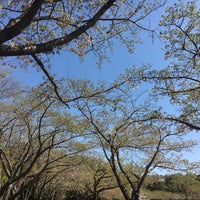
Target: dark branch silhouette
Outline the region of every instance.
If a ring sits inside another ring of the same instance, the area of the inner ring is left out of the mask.
[[[30,45],[17,45],[16,47],[12,47],[9,45],[1,45],[0,48],[0,56],[12,56],[27,55],[31,55],[44,52],[48,52],[52,51],[55,47],[61,46],[68,43],[79,36],[90,28],[95,25],[95,24],[104,13],[112,6],[115,1],[116,0],[109,0],[102,6],[92,18],[86,21],[83,25],[79,27],[74,31],[62,37],[54,39],[50,41],[43,43]],[[20,28],[19,27],[19,31],[16,34],[11,34],[13,27],[7,30],[6,34],[11,35],[13,36],[9,38],[12,38],[18,34],[31,23],[32,18],[33,20],[34,15],[32,16],[31,14],[30,20],[27,20],[26,24]],[[6,41],[10,39],[8,38],[3,40],[1,38],[0,43],[1,43]],[[21,19],[14,27],[19,25],[23,22]],[[0,33],[0,39],[1,37],[1,31]],[[37,2],[36,0],[35,3]]]

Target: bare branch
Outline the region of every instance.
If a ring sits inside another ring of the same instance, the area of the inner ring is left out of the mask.
[[[40,61],[39,57],[33,54],[32,56],[31,54],[32,57],[36,62],[39,66],[50,82],[52,84],[56,95],[61,102],[69,108],[69,106],[66,102],[66,100],[65,102],[61,96],[60,96],[57,85],[54,80],[53,78],[45,67],[41,60]]]
[[[95,24],[104,13],[114,4],[115,0],[108,0],[98,11],[94,16],[81,26],[79,27],[74,31],[62,37],[54,39],[50,41],[44,43],[31,45],[21,45],[14,47],[9,46],[11,45],[1,45],[0,48],[0,56],[12,56],[27,55],[31,55],[44,52],[48,52],[52,51],[55,47],[61,46],[68,43],[74,39],[80,36],[81,34],[85,32],[90,28],[95,25]],[[3,39],[2,42],[4,41]],[[0,36],[1,38],[1,34]]]
[[[34,17],[40,8],[44,1],[45,0],[35,0],[32,5],[28,10],[22,17],[20,20],[10,27],[8,26],[7,28],[7,26],[1,31],[0,32],[0,44],[1,44],[15,37],[21,33],[26,27],[30,25]]]

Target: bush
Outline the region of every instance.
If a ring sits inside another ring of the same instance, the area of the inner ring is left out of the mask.
[[[167,191],[167,186],[165,182],[157,181],[159,182],[156,182],[152,184],[147,186],[147,189],[153,191],[157,190],[162,191]]]

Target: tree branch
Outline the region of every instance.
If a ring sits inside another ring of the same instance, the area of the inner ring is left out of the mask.
[[[60,95],[58,89],[58,88],[53,78],[46,69],[44,65],[40,59],[39,60],[38,56],[34,55],[31,55],[32,57],[39,66],[48,79],[52,85],[54,89],[55,93],[58,98],[63,104],[69,108],[69,106],[63,99]]]
[[[158,119],[162,118],[162,120],[165,120],[177,122],[181,124],[185,125],[190,128],[194,130],[200,130],[200,126],[195,125],[189,122],[187,122],[183,120],[176,118],[171,117],[159,116],[153,116],[144,120],[145,121],[146,121],[154,119]]]
[[[44,0],[35,0],[31,6],[28,10],[22,17],[20,20],[13,25],[11,27],[7,26],[1,31],[0,32],[0,44],[1,44],[15,37],[21,33],[26,27],[30,25],[34,17],[40,8]]]
[[[39,53],[52,51],[54,48],[68,43],[74,39],[78,37],[83,33],[85,32],[94,25],[105,12],[114,4],[115,0],[108,0],[98,11],[93,17],[85,22],[84,25],[81,26],[74,31],[62,37],[54,39],[45,43],[36,44],[32,45],[20,45],[12,47],[9,45],[1,45],[0,48],[0,56],[13,56],[26,55],[30,55]],[[18,24],[17,22],[16,26]],[[1,34],[0,37],[1,39]]]
[[[188,122],[184,121],[180,119],[169,117],[165,118],[165,119],[177,122],[185,125],[192,129],[196,130],[200,130],[200,126],[197,126]]]

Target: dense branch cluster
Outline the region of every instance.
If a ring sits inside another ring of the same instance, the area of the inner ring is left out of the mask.
[[[150,27],[149,18],[155,11],[165,5],[167,1],[157,0],[102,0],[98,1],[92,0],[15,0],[15,1],[0,1],[0,60],[1,64],[0,75],[0,199],[5,200],[21,199],[28,200],[44,199],[57,200],[78,198],[90,200],[115,199],[138,200],[142,192],[148,190],[155,190],[159,185],[160,189],[170,195],[176,193],[176,199],[183,193],[185,198],[199,199],[199,177],[193,174],[199,172],[199,162],[191,163],[184,159],[182,152],[190,151],[199,143],[194,140],[187,140],[192,131],[200,131],[200,109],[200,39],[199,35],[200,19],[200,10],[196,1],[187,2],[177,1],[167,9],[159,23],[160,35],[156,31],[155,27]],[[171,60],[168,65],[159,69],[146,64],[138,67],[134,66],[128,69],[111,83],[103,81],[94,84],[89,80],[62,77],[59,81],[52,72],[56,66],[52,66],[51,57],[60,55],[60,53],[69,54],[74,53],[81,58],[92,52],[95,58],[100,62],[106,58],[117,42],[126,47],[131,53],[143,39],[141,31],[149,32],[151,36],[157,35],[163,43],[165,51],[165,59]],[[45,80],[38,85],[28,89],[20,86],[8,69],[9,66],[25,69],[33,67],[42,71]],[[165,182],[156,179],[152,174],[156,170],[166,170],[182,172],[185,176],[179,174],[165,177]],[[184,180],[189,180],[195,187],[184,184]],[[165,102],[169,103],[171,111],[166,107]],[[184,190],[185,185],[193,191]]]

